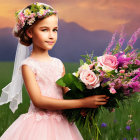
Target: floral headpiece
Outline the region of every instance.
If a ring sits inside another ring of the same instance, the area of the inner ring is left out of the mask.
[[[15,27],[14,30],[16,32],[17,32],[21,29],[26,26],[32,25],[36,20],[40,18],[40,19],[53,14],[55,14],[58,12],[54,11],[54,10],[51,6],[43,3],[42,3],[37,2],[32,4],[31,5],[24,9],[20,10],[15,13],[16,19],[17,22]]]

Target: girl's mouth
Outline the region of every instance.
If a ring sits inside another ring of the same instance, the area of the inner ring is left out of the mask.
[[[47,43],[51,45],[52,44],[54,44],[54,42],[52,41],[46,41]]]

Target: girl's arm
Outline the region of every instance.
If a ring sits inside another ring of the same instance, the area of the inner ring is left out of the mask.
[[[70,89],[67,87],[62,87],[63,91],[64,94],[68,92]],[[65,74],[65,67],[63,63],[63,69],[62,78]]]
[[[106,95],[96,95],[80,99],[68,100],[60,99],[56,99],[49,97],[47,97],[42,95],[39,87],[36,80],[35,75],[30,68],[26,65],[22,65],[22,74],[25,86],[30,97],[32,101],[35,106],[43,109],[54,110],[72,109],[73,108],[96,108],[100,105],[105,105],[107,101]]]
[[[64,109],[79,108],[83,107],[83,103],[82,99],[72,100],[56,99],[49,97],[44,96],[42,95],[39,87],[36,81],[35,76],[31,69],[26,65],[22,65],[22,74],[25,86],[30,97],[34,105],[40,108],[51,110],[60,110]]]

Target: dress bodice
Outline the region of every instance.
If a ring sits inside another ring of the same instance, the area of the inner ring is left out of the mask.
[[[42,95],[45,96],[54,98],[59,99],[63,99],[63,92],[62,87],[56,84],[56,81],[60,78],[62,77],[63,69],[63,64],[61,60],[57,58],[53,57],[48,61],[41,61],[31,57],[27,57],[26,59],[22,61],[21,66],[24,65],[24,64],[29,66],[35,75],[36,80],[40,89]],[[35,111],[40,110],[40,109],[34,106],[31,100],[30,99],[30,104],[29,111]]]

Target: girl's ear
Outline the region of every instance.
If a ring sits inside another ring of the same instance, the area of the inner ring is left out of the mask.
[[[32,38],[32,29],[30,28],[26,30],[26,34],[31,38]]]

